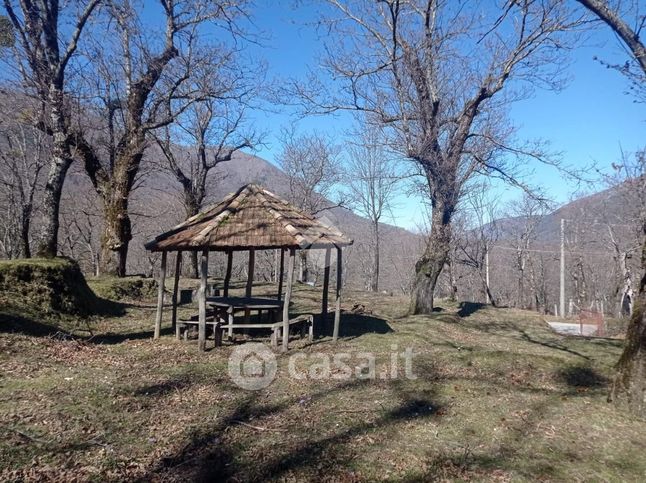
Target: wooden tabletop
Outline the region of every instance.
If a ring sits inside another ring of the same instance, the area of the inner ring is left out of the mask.
[[[283,302],[278,300],[267,298],[243,297],[206,297],[206,303],[213,306],[240,309],[279,309],[283,306]]]

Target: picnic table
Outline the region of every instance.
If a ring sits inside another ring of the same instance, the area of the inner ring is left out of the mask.
[[[269,329],[273,331],[271,344],[277,347],[283,327],[283,321],[277,322],[277,313],[283,310],[283,301],[268,298],[246,297],[206,297],[206,305],[212,308],[211,315],[214,321],[206,323],[212,324],[217,347],[220,343],[220,329],[227,329],[228,337],[233,338],[233,329],[241,329],[245,331],[249,329]],[[297,324],[301,326],[301,335],[304,336],[306,331],[310,333],[308,338],[313,339],[313,315],[302,315],[288,321],[287,326],[290,327]],[[235,323],[234,318],[235,312],[244,311],[244,323]],[[258,323],[250,323],[250,315],[252,311],[257,311],[259,315]],[[192,321],[181,321],[182,326],[194,325],[198,322]],[[266,311],[269,319],[266,323],[262,321],[262,311]]]
[[[216,317],[227,323],[228,335],[230,339],[233,335],[233,329],[239,327],[245,330],[252,328],[268,328],[269,324],[262,324],[262,315],[263,311],[267,311],[267,315],[271,324],[275,323],[278,319],[277,314],[283,309],[283,302],[275,299],[252,297],[229,296],[225,297],[206,297],[206,304],[214,308]],[[234,318],[235,312],[244,311],[244,324],[234,324]],[[258,313],[258,323],[254,324],[250,324],[250,317],[252,310]]]
[[[227,314],[228,322],[232,322],[236,311],[245,311],[245,321],[248,322],[251,311],[257,311],[260,316],[265,309],[271,318],[276,322],[276,313],[283,309],[283,302],[275,299],[250,297],[206,297],[206,304],[217,309],[219,309]]]

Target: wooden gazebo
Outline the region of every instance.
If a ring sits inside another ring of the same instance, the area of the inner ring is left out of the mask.
[[[155,338],[159,338],[161,327],[167,256],[168,251],[176,252],[175,276],[172,298],[172,323],[176,325],[178,286],[182,251],[201,251],[200,272],[200,284],[198,294],[198,344],[200,350],[204,350],[206,343],[206,294],[208,271],[208,257],[210,251],[218,251],[227,253],[227,265],[223,291],[224,298],[228,296],[232,267],[233,251],[249,251],[248,279],[246,286],[246,297],[251,297],[256,250],[280,249],[280,266],[277,298],[281,300],[284,269],[284,256],[288,252],[286,287],[282,308],[282,348],[287,351],[289,335],[289,306],[292,290],[296,250],[325,249],[325,259],[322,302],[322,314],[325,319],[327,314],[331,250],[336,249],[337,268],[336,301],[333,336],[334,341],[338,338],[340,321],[340,303],[342,280],[342,248],[354,243],[334,227],[328,226],[256,184],[248,184],[227,196],[219,203],[210,207],[145,244],[147,250],[162,253],[155,331]]]

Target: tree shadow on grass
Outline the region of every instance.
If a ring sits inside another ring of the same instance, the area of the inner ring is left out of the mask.
[[[87,302],[92,311],[88,314],[83,311],[76,313],[66,313],[54,312],[47,314],[39,315],[41,309],[26,306],[10,305],[0,312],[0,333],[15,333],[37,337],[46,337],[58,334],[63,334],[70,337],[77,337],[67,330],[62,328],[63,323],[68,326],[73,325],[72,321],[76,322],[78,329],[86,330],[91,328],[92,316],[125,316],[127,304],[96,297]],[[84,339],[84,337],[77,338]]]
[[[233,426],[244,424],[248,421],[279,413],[294,404],[299,404],[299,399],[286,400],[280,403],[263,404],[261,392],[255,391],[246,393],[245,397],[237,403],[234,409],[217,423],[203,424],[203,429],[188,431],[189,440],[185,445],[175,452],[165,456],[152,468],[151,473],[140,481],[147,481],[158,478],[174,480],[189,479],[193,481],[223,481],[231,477],[238,469],[233,463],[236,455],[239,450],[235,450],[224,442],[226,434]],[[311,395],[310,402],[322,396],[323,393]]]
[[[571,354],[589,361],[590,357],[569,347],[568,345],[562,342],[565,338],[549,333],[549,336],[542,336],[537,337],[529,332],[518,324],[505,321],[488,321],[487,323],[479,324],[475,324],[466,322],[470,328],[484,333],[523,341]]]
[[[96,296],[92,303],[93,313],[92,315],[107,316],[122,316],[126,314],[126,308],[133,305],[122,302],[120,302]]]
[[[31,318],[12,314],[0,313],[0,333],[18,333],[31,336],[40,337],[44,337],[52,335],[62,331],[53,324],[49,324],[37,321]]]
[[[344,338],[355,338],[363,335],[372,333],[377,334],[386,334],[394,331],[393,330],[386,319],[374,314],[355,314],[348,312],[342,312],[340,318],[339,337]],[[324,321],[322,315],[318,314],[314,316],[315,334],[316,337],[330,337],[333,335],[334,317],[334,313],[329,313]]]
[[[543,456],[535,457],[526,454],[529,441],[535,443],[535,437],[541,437],[543,430],[539,430],[559,399],[549,398],[539,400],[529,405],[523,413],[516,418],[504,419],[504,425],[500,425],[497,445],[487,453],[479,449],[481,442],[464,434],[464,438],[455,442],[442,453],[429,453],[424,471],[404,479],[405,482],[422,481],[472,481],[506,480],[515,473],[515,479],[521,479],[530,481],[547,479],[552,480],[558,476],[558,471],[551,462],[546,462]]]
[[[139,387],[132,392],[132,395],[139,397],[149,397],[147,398],[161,397],[173,392],[191,387],[197,384],[208,382],[210,384],[226,384],[230,379],[222,377],[213,378],[213,376],[203,377],[187,374],[180,374],[171,377],[163,381],[149,384]]]
[[[148,477],[167,479],[190,479],[194,481],[208,481],[234,479],[238,481],[262,481],[290,476],[289,473],[295,470],[302,474],[320,477],[340,474],[349,468],[349,464],[354,457],[353,440],[357,437],[404,422],[439,416],[442,406],[435,401],[416,393],[410,394],[400,389],[395,396],[402,401],[396,407],[388,410],[376,408],[366,414],[381,413],[367,421],[361,418],[353,424],[332,432],[328,430],[318,434],[313,433],[304,440],[296,443],[286,436],[291,428],[283,427],[274,429],[281,443],[266,447],[262,457],[262,463],[241,454],[246,448],[228,443],[228,433],[232,426],[243,425],[266,417],[275,422],[277,416],[301,406],[302,396],[293,397],[278,403],[264,404],[262,393],[251,393],[228,415],[209,429],[199,434],[192,435],[190,441],[179,451],[163,458]],[[354,379],[330,388],[323,389],[308,396],[307,405],[335,393],[356,389],[372,382]],[[255,428],[261,433],[273,429],[251,425],[250,430]],[[286,413],[285,420],[295,422]],[[337,408],[341,413],[346,408]]]
[[[558,373],[558,378],[570,387],[576,389],[598,389],[607,387],[609,383],[608,378],[598,372],[592,367],[585,365],[577,365],[573,366],[569,366],[560,370]]]
[[[465,301],[460,303],[459,308],[457,315],[462,318],[465,318],[470,316],[482,309],[487,307],[487,304],[470,302]]]
[[[125,333],[118,333],[108,332],[100,334],[87,338],[86,341],[91,343],[113,345],[122,343],[128,340],[134,340],[151,339],[154,335],[154,328],[150,330]],[[172,327],[168,326],[161,329],[160,334],[162,336],[170,335],[175,333],[175,331]]]

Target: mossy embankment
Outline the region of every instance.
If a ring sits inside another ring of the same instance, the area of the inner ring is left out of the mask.
[[[118,301],[122,300],[139,301],[153,300],[156,298],[158,285],[155,279],[138,276],[129,276],[124,278],[108,277],[100,277],[88,279],[88,283],[91,289],[99,296],[109,300]]]
[[[0,330],[6,332],[21,332],[37,335],[44,335],[56,331],[71,332],[81,327],[87,328],[87,319],[97,315],[116,315],[123,310],[120,304],[97,296],[89,286],[77,263],[73,260],[63,257],[51,259],[42,259],[38,258],[0,261]]]

